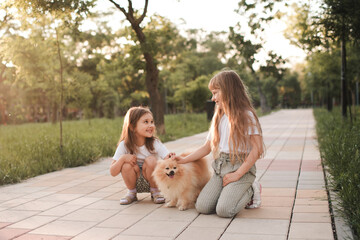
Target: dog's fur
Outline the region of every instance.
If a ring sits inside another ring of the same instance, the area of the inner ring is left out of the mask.
[[[185,164],[178,164],[176,160],[166,159],[168,160],[160,160],[157,165],[152,175],[161,192],[163,193],[167,203],[166,204],[167,207],[178,207],[179,210],[185,210],[194,207],[195,202],[201,190],[209,180],[211,176],[206,159],[202,157],[201,159]],[[184,154],[181,156],[185,156],[188,154]]]

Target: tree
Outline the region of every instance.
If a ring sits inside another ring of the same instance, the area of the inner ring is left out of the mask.
[[[323,6],[324,14],[323,19],[319,21],[324,25],[327,32],[329,36],[340,40],[341,44],[341,91],[342,113],[342,117],[347,117],[347,107],[349,99],[348,93],[347,80],[346,42],[353,38],[356,42],[360,37],[360,6],[357,0],[324,0]]]
[[[257,54],[261,48],[261,44],[254,44],[249,40],[245,40],[244,35],[240,34],[241,33],[236,33],[233,27],[230,27],[230,30],[229,39],[233,44],[234,48],[238,51],[235,53],[239,55],[240,59],[240,61],[244,61],[246,65],[249,69],[253,78],[255,81],[260,100],[260,105],[263,113],[270,111],[266,97],[262,90],[262,88],[259,77],[256,72],[254,68],[255,58],[255,54]]]
[[[314,49],[321,51],[329,51],[334,43],[340,43],[341,55],[341,94],[342,116],[347,117],[347,107],[349,100],[348,92],[349,90],[347,76],[347,58],[346,54],[347,42],[356,42],[360,37],[360,7],[357,1],[353,0],[322,0],[320,10],[316,13],[312,13],[309,8],[309,5],[305,4],[299,7],[295,5],[296,16],[292,18],[292,25],[289,29],[288,33],[293,32],[287,35],[292,39],[295,39],[294,43],[298,45],[309,53],[315,52]]]
[[[13,69],[5,65],[1,55],[0,57],[0,124],[6,124],[8,120],[8,116],[7,109],[9,104],[9,93],[10,87],[6,83],[9,78],[12,78],[13,73]],[[11,35],[11,30],[18,29],[14,21],[14,17],[12,13],[11,14],[12,3],[8,2],[1,2],[0,7],[2,13],[0,17],[0,37],[2,38],[7,37]]]
[[[60,103],[59,101],[60,109],[60,151],[62,152],[63,145],[62,140],[62,124],[64,85],[63,87],[64,71],[64,64],[61,51],[62,52],[61,48],[59,32],[61,27],[70,27],[70,29],[76,32],[80,22],[83,18],[83,14],[87,13],[89,8],[93,5],[92,1],[77,0],[73,1],[61,1],[31,0],[24,1],[12,1],[13,6],[17,7],[23,14],[23,16],[27,16],[48,20],[52,20],[51,24],[46,25],[49,29],[54,28],[55,33],[55,37],[56,55],[58,59],[59,66],[60,90]],[[49,75],[44,75],[49,78]],[[52,16],[51,17],[47,19],[48,16]],[[54,105],[56,108],[57,104]],[[49,33],[51,34],[51,30]]]
[[[232,43],[232,48],[236,50],[235,54],[240,62],[244,62],[250,71],[253,78],[256,84],[257,90],[259,96],[262,112],[267,112],[270,110],[268,101],[263,91],[260,77],[255,68],[255,63],[259,63],[254,55],[264,51],[264,41],[262,35],[265,29],[272,20],[278,18],[282,15],[276,6],[275,6],[277,2],[281,2],[281,0],[270,1],[262,0],[249,1],[245,0],[241,0],[238,4],[239,8],[235,11],[241,16],[246,18],[246,25],[242,24],[243,21],[239,21],[235,27],[230,27],[229,39]],[[284,60],[279,56],[271,52],[267,54],[268,61],[267,64],[271,63],[272,65],[265,69],[273,71],[272,67],[281,68]],[[247,32],[244,30],[248,29]],[[281,69],[279,69],[280,73]]]
[[[148,40],[141,25],[146,15],[147,11],[148,4],[148,0],[145,0],[144,7],[142,14],[138,14],[138,11],[134,10],[131,0],[128,0],[128,10],[127,10],[119,4],[112,0],[108,0],[118,9],[124,14],[127,20],[136,34],[145,60],[146,66],[146,75],[145,79],[147,90],[150,96],[150,101],[151,109],[154,115],[156,126],[157,124],[157,131],[161,134],[165,134],[164,115],[164,101],[162,96],[159,91],[158,87],[159,77],[159,72],[157,60],[155,58]]]

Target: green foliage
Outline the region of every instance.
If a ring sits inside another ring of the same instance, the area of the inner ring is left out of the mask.
[[[330,37],[339,39],[343,35],[357,42],[360,37],[360,6],[358,2],[354,0],[323,0],[323,6],[322,4],[323,12],[323,16],[320,20],[320,22],[325,28],[327,33]]]
[[[28,178],[69,167],[74,167],[88,164],[97,160],[102,157],[112,156],[116,148],[116,145],[121,133],[123,118],[116,118],[112,120],[108,119],[97,119],[77,121],[67,121],[63,123],[63,150],[61,155],[59,144],[59,128],[58,124],[43,123],[8,126],[0,126],[0,185],[17,182]],[[180,114],[178,115],[169,115],[165,116],[166,128],[166,135],[159,137],[163,142],[168,141],[206,131],[209,126],[205,114]]]
[[[333,178],[331,185],[333,189],[337,192],[341,199],[341,210],[345,215],[355,234],[359,237],[360,235],[360,207],[358,203],[360,196],[360,133],[360,123],[358,122],[352,124],[341,117],[340,110],[337,108],[331,113],[323,109],[315,109],[314,113],[317,123],[316,127],[320,148],[321,156],[324,162]],[[360,109],[357,108],[358,114],[360,113]]]
[[[208,83],[211,76],[201,76],[196,79],[186,84],[186,86],[181,88],[177,91],[175,92],[174,99],[176,105],[176,102],[179,106],[183,102],[186,106],[186,110],[191,112],[195,111],[196,112],[200,112],[205,110],[205,104],[207,100],[211,98],[211,93],[208,88]]]
[[[297,107],[301,105],[301,90],[300,83],[298,79],[298,75],[295,73],[291,74],[287,74],[285,75],[283,80],[279,85],[280,91],[280,95],[282,99],[281,101],[282,107],[298,108]]]

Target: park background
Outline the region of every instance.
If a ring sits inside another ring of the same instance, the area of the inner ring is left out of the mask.
[[[360,226],[360,211],[358,205],[360,180],[359,125],[358,120],[360,56],[359,38],[360,14],[359,1],[339,1],[327,0],[294,2],[277,0],[237,1],[226,15],[233,19],[226,28],[213,30],[187,27],[186,21],[170,19],[167,15],[156,11],[151,0],[142,4],[109,0],[87,1],[80,0],[62,1],[17,1],[7,0],[0,3],[0,15],[0,179],[1,184],[14,183],[30,177],[67,167],[83,165],[113,154],[121,131],[122,117],[128,108],[135,105],[149,106],[154,114],[159,136],[164,142],[184,136],[206,131],[209,123],[205,111],[211,95],[207,87],[208,81],[216,72],[226,68],[237,71],[247,86],[259,116],[280,108],[314,107],[321,153],[325,164],[334,178],[332,185],[342,198],[343,211],[354,232],[358,237]],[[189,5],[197,19],[202,19],[208,5],[219,5],[218,12],[214,11],[211,19],[218,23],[223,18],[225,1],[210,1],[201,8],[197,5]],[[183,10],[173,1],[175,11],[181,16]],[[277,49],[268,42],[278,42],[283,46]],[[281,28],[284,38],[277,36]],[[298,57],[291,54],[294,49]]]

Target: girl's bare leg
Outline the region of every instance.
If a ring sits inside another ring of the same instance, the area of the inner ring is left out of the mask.
[[[123,167],[122,165],[121,173],[125,183],[125,184],[129,190],[137,188],[136,187],[136,183],[137,177],[140,173],[140,170],[138,166],[137,165],[133,166],[132,165],[128,163],[124,163]]]
[[[152,174],[156,166],[157,160],[157,158],[153,156],[150,156],[146,158],[142,168],[143,173],[144,177],[149,183],[151,188],[157,188],[157,186],[152,176]]]

